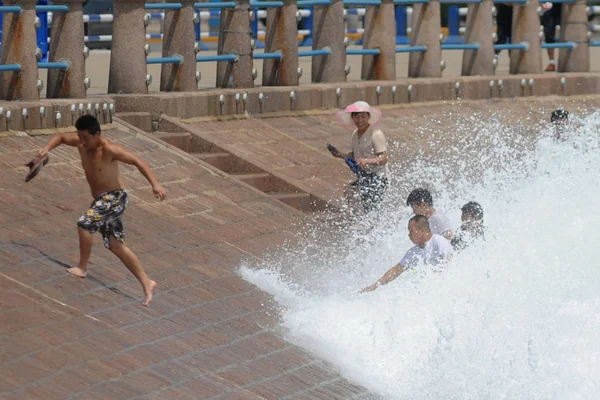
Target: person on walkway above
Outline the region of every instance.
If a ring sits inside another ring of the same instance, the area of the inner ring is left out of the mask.
[[[399,263],[390,269],[375,283],[361,290],[361,292],[365,292],[375,290],[380,286],[385,285],[397,278],[402,273],[407,269],[423,264],[434,266],[449,260],[453,254],[453,250],[449,241],[440,235],[432,233],[428,220],[424,215],[417,215],[410,218],[408,227],[410,240],[416,245],[409,249]]]
[[[541,22],[543,26],[543,30],[546,43],[556,43],[556,26],[561,24],[562,8],[562,3],[554,4],[550,2],[545,2],[541,4],[541,6],[544,13],[541,18]],[[555,49],[549,48],[551,49],[547,49],[550,62],[545,71],[549,72],[556,71]]]
[[[481,239],[485,239],[484,233],[483,214],[483,209],[479,203],[472,201],[465,204],[461,209],[462,213],[461,217],[462,221],[461,227],[457,230],[456,234],[451,241],[452,246],[457,250],[466,248],[469,243],[473,240],[481,238]]]
[[[349,125],[353,124],[356,128],[353,132],[351,140],[352,152],[344,154],[340,152],[334,147],[329,144],[328,148],[334,157],[343,158],[353,168],[358,178],[346,187],[344,193],[352,212],[356,212],[359,196],[365,214],[379,207],[388,186],[388,180],[389,170],[387,165],[388,157],[386,138],[383,132],[374,126],[381,119],[381,112],[363,101],[356,101],[337,114],[343,123]]]
[[[495,5],[497,11],[496,16],[497,35],[497,39],[495,44],[510,44],[510,38],[512,35],[512,28],[513,4],[497,3]],[[498,55],[502,50],[495,50],[495,54]]]
[[[451,240],[453,235],[452,229],[448,218],[442,213],[433,207],[433,201],[431,193],[427,189],[419,188],[412,191],[407,198],[407,205],[413,208],[414,215],[422,215],[428,218],[432,233],[444,236],[447,240]]]

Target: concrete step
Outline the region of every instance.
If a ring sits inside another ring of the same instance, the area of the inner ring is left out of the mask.
[[[275,190],[273,182],[273,176],[268,173],[245,173],[237,174],[239,173],[230,174],[230,176],[234,177],[264,192],[269,192]]]
[[[162,132],[158,131],[153,133],[154,136],[180,149],[184,151],[189,152],[191,140],[191,134],[188,132]]]
[[[193,153],[197,158],[225,172],[228,172],[231,166],[232,158],[230,153],[222,152],[218,152],[216,153]]]
[[[311,204],[311,196],[307,193],[291,193],[273,192],[268,193],[271,197],[299,210],[305,212],[309,212],[313,211]]]
[[[146,132],[153,132],[151,113],[147,112],[118,112],[115,116],[136,127]]]

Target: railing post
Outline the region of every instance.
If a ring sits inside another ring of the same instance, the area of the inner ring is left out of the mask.
[[[144,19],[145,13],[145,0],[114,0],[113,5],[113,37],[110,60],[110,67],[108,87],[108,93],[148,94],[148,87],[146,83],[146,57],[144,49],[146,42]]]
[[[165,10],[164,28],[162,57],[172,57],[179,56],[183,58],[183,62],[179,64],[173,63],[166,63],[161,65],[161,74],[160,91],[190,92],[197,90],[196,71],[195,35],[194,18],[195,13],[193,0],[174,0],[171,2],[181,3],[182,8],[174,10]]]
[[[312,57],[312,83],[327,82],[342,82],[346,81],[346,74],[345,70],[346,62],[346,48],[344,43],[345,33],[344,8],[343,0],[331,0],[330,5],[318,5],[313,8],[313,50],[318,50],[328,47],[331,49],[331,54],[324,56],[316,56]]]
[[[494,55],[493,22],[492,11],[493,5],[492,0],[482,0],[480,3],[468,5],[468,11],[466,23],[465,44],[479,44],[479,50],[464,50],[462,66],[462,75],[468,76],[483,75],[494,75],[494,68],[493,61]]]
[[[583,0],[576,0],[575,4],[563,3],[562,17],[560,33],[561,38],[561,42],[575,42],[576,46],[574,49],[559,49],[558,72],[590,72],[590,60],[588,40],[588,30],[587,1]],[[554,7],[561,6],[561,4],[554,4]]]
[[[512,28],[511,43],[515,44],[524,42],[528,43],[528,50],[510,49],[510,65],[509,72],[512,74],[537,74],[542,73],[542,61],[540,31],[540,17],[538,13],[539,0],[528,0],[526,4],[515,3],[513,7],[513,23]]]
[[[282,60],[269,59],[265,59],[263,63],[263,73],[262,86],[297,86],[299,81],[298,70],[297,18],[296,20],[297,8],[296,0],[283,0],[283,8],[271,8],[267,9],[267,14],[266,33],[264,47],[264,53],[271,53],[279,51],[282,53]]]
[[[47,98],[86,98],[85,76],[86,70],[84,52],[84,45],[83,0],[54,0],[55,5],[66,5],[70,8],[68,12],[53,12],[51,35],[48,57],[48,61],[53,62],[67,61],[70,65],[68,70],[48,69]]]
[[[22,8],[22,13],[4,12],[3,15],[1,64],[21,64],[21,70],[13,72],[1,72],[0,96],[5,100],[39,100],[39,91],[37,86],[38,78],[38,71],[36,53],[37,46],[35,22],[36,14],[35,8],[36,0],[9,0],[4,2],[4,6],[18,6]]]
[[[216,87],[225,88],[229,87],[238,88],[250,88],[254,87],[254,80],[252,75],[253,63],[251,44],[252,34],[250,27],[250,13],[249,0],[237,0],[237,4],[235,8],[223,8],[221,11],[218,44],[218,54],[235,54],[240,57],[236,62],[222,61],[217,62],[217,70]]]
[[[423,52],[411,52],[409,58],[409,66],[408,77],[412,78],[421,77],[442,77],[441,58],[441,46],[440,39],[441,25],[440,4],[439,0],[430,0],[427,4],[420,3],[413,5],[413,11],[411,19],[412,34],[411,41],[411,46],[427,46],[427,51]]]
[[[396,65],[395,61],[396,55],[395,47],[396,43],[396,36],[391,32],[396,32],[395,7],[392,0],[382,0],[380,6],[367,6],[365,17],[365,30],[363,36],[365,49],[380,49],[380,55],[362,55],[362,67],[361,78],[365,80],[396,80]]]

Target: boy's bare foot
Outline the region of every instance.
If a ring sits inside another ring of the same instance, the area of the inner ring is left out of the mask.
[[[145,288],[144,291],[146,296],[145,301],[141,305],[148,306],[150,302],[151,302],[153,297],[153,293],[157,286],[157,283],[154,281],[150,281],[150,283],[149,288]]]
[[[87,271],[82,269],[78,267],[72,267],[74,268],[70,268],[66,271],[70,274],[81,278],[85,278],[87,275]]]

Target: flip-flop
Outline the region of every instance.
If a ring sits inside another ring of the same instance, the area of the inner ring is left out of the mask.
[[[43,156],[37,156],[24,166],[31,168],[25,179],[25,183],[36,177],[44,165],[45,166],[49,161],[49,155]]]
[[[344,158],[345,162],[356,175],[359,179],[360,178],[362,174],[362,170],[354,160],[350,158]]]

